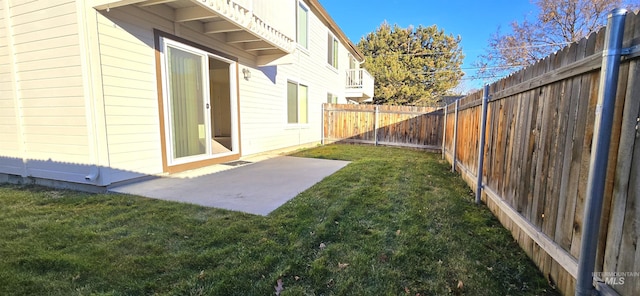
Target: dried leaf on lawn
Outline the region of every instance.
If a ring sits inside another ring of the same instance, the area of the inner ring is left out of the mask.
[[[279,296],[284,289],[283,285],[283,281],[280,277],[277,281],[277,286],[274,286],[276,292],[275,293],[276,296]]]

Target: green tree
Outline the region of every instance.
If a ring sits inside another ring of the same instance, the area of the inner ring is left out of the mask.
[[[364,66],[375,77],[375,92],[374,103],[378,104],[399,105],[426,105],[435,103],[449,90],[457,85],[464,74],[460,68],[464,57],[460,45],[461,38],[446,34],[435,25],[427,27],[422,26],[401,28],[397,25],[391,26],[385,21],[375,31],[362,38],[358,44],[358,48],[362,51],[366,58]]]

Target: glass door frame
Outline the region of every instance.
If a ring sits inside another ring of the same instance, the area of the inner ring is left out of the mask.
[[[168,37],[160,36],[159,41],[162,86],[163,116],[164,121],[165,155],[168,167],[235,155],[239,153],[239,133],[237,79],[237,62],[220,56],[211,52],[177,41]],[[207,107],[202,110],[205,121],[206,148],[204,154],[175,158],[173,145],[174,137],[172,132],[171,103],[169,84],[168,62],[167,53],[168,47],[170,47],[200,56],[201,64],[202,90],[203,102]],[[224,153],[212,154],[211,142],[212,128],[210,89],[209,62],[211,58],[219,60],[229,64],[229,82],[231,111],[232,151]]]

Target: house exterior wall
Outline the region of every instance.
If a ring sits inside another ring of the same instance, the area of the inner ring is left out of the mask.
[[[135,6],[126,6],[96,13],[97,27],[97,36],[100,41],[99,45],[102,76],[102,85],[104,93],[105,119],[109,151],[110,170],[109,183],[117,182],[143,175],[163,174],[161,143],[160,115],[158,97],[159,85],[155,55],[155,40],[154,29],[162,31],[223,52],[233,51],[221,40],[217,40],[198,33],[187,24],[178,24],[149,11]]]
[[[77,8],[75,0],[22,1],[13,0],[0,1],[2,12],[2,40],[0,47],[0,127],[2,131],[0,149],[0,169],[5,173],[49,179],[61,179],[74,182],[84,182],[84,177],[91,168],[90,138],[87,122],[80,43]]]
[[[148,174],[161,173],[161,154],[159,144],[159,134],[156,69],[153,44],[153,30],[157,29],[238,58],[239,69],[248,68],[253,76],[248,80],[239,77],[240,139],[243,155],[247,155],[321,141],[321,105],[326,101],[327,91],[337,95],[341,102],[346,102],[344,95],[345,70],[349,68],[348,51],[341,43],[339,50],[339,69],[333,69],[327,62],[327,41],[329,30],[316,15],[310,13],[310,44],[308,50],[297,49],[293,54],[293,64],[258,67],[255,62],[255,55],[227,44],[219,36],[202,34],[196,23],[175,23],[148,10],[133,6],[126,6],[98,13],[99,35],[111,166],[123,172],[128,170]],[[309,86],[309,124],[287,125],[286,84],[290,80]],[[298,3],[293,0],[280,0],[286,5],[295,8]],[[295,20],[288,27],[295,27]],[[131,112],[140,112],[133,117]],[[134,168],[132,161],[138,164]]]
[[[166,30],[171,28],[170,24],[152,15],[142,14],[136,18],[136,14],[143,13],[138,7],[116,9],[104,14],[94,11],[98,34],[100,66],[104,104],[104,114],[108,144],[109,166],[112,170],[109,176],[109,182],[117,182],[141,175],[162,173],[162,166],[158,102],[153,26]]]
[[[326,102],[328,92],[338,96],[340,103],[347,103],[344,94],[345,87],[346,71],[349,67],[348,57],[349,53],[344,44],[340,43],[338,56],[339,66],[337,70],[327,63],[328,48],[327,39],[330,31],[317,15],[310,10],[309,17],[309,49],[304,49],[299,45],[293,55],[293,64],[278,65],[275,69],[270,67],[251,69],[252,73],[258,73],[249,81],[241,80],[241,86],[242,146],[244,154],[250,154],[304,144],[320,142],[322,134],[322,104]],[[309,124],[295,125],[287,124],[286,111],[286,85],[289,80],[297,82],[308,86],[309,96],[308,112]],[[262,71],[277,71],[275,83],[269,81]],[[297,1],[290,1],[289,5],[296,7]],[[289,26],[295,28],[295,22]],[[260,75],[260,80],[253,78]]]
[[[4,2],[0,6],[0,171],[19,175],[22,174],[22,168],[20,138],[17,121],[17,105],[14,96],[14,87],[13,66],[12,47],[9,43],[10,27],[8,3]]]
[[[93,9],[89,0],[56,0],[36,1],[0,0],[0,173],[54,180],[103,186],[141,176],[163,174],[163,165],[158,88],[162,85],[158,79],[154,30],[158,30],[201,45],[237,59],[241,151],[243,155],[320,142],[322,130],[322,104],[326,102],[328,92],[336,95],[344,104],[345,72],[349,67],[349,50],[341,43],[339,47],[339,66],[336,70],[327,63],[329,28],[313,10],[309,10],[309,49],[296,49],[288,60],[293,63],[259,67],[255,54],[226,43],[223,35],[205,35],[199,22],[173,23],[170,9],[164,5],[146,8],[131,5],[100,11]],[[308,86],[308,124],[287,124],[287,81],[292,81]],[[296,0],[276,0],[291,17],[275,18],[277,10],[261,1],[253,1],[256,14],[272,20],[270,24],[295,39],[295,25]],[[252,73],[251,79],[243,79],[241,71],[246,68]]]
[[[263,19],[267,23],[278,29],[279,31],[288,36],[294,38],[296,33],[296,27],[291,25],[295,20],[296,7],[295,0],[271,0],[267,1],[259,0],[244,0],[241,2],[246,2],[252,9],[254,14]]]

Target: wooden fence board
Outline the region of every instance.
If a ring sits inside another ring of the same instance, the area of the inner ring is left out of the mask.
[[[379,143],[385,145],[402,146],[440,150],[442,143],[442,112],[435,112],[436,108],[426,107],[394,106],[385,106],[338,104],[324,104],[324,137],[326,141],[337,141],[357,143],[366,143],[375,144],[377,139]],[[376,131],[376,121],[379,123]]]
[[[520,130],[521,135],[520,151],[518,157],[521,160],[519,164],[519,172],[518,179],[513,181],[517,183],[517,187],[516,193],[518,197],[517,211],[528,217],[529,213],[527,208],[528,200],[528,182],[530,171],[532,148],[530,144],[530,135],[532,114],[536,111],[532,99],[531,99],[533,92],[531,91],[522,94],[523,111],[522,124]]]
[[[505,109],[504,126],[501,140],[502,144],[502,149],[500,154],[501,162],[501,167],[500,180],[498,189],[501,196],[511,205],[513,204],[512,196],[508,194],[507,190],[508,178],[510,177],[509,173],[510,165],[511,145],[510,138],[511,140],[512,126],[513,108],[514,102],[511,100],[506,100],[504,106],[505,104]]]
[[[542,214],[544,213],[545,199],[545,192],[544,188],[547,181],[547,166],[549,154],[548,149],[548,145],[550,133],[549,131],[551,122],[552,106],[553,101],[550,98],[551,96],[547,94],[551,89],[551,87],[547,86],[540,89],[540,99],[543,105],[542,111],[540,113],[540,119],[541,123],[539,135],[538,148],[538,157],[536,165],[536,177],[534,181],[533,199],[532,222],[537,226],[541,228],[542,226]]]
[[[509,175],[503,177],[504,181],[502,185],[503,186],[502,190],[505,194],[505,198],[514,209],[517,209],[518,197],[515,192],[517,186],[508,186],[514,181],[518,174],[518,164],[516,161],[518,157],[520,145],[520,140],[518,136],[519,130],[522,102],[519,95],[509,102],[509,111],[507,135],[505,145],[506,149],[506,153],[504,161],[505,167],[505,172]],[[517,79],[522,79],[519,77],[514,77]]]
[[[500,163],[499,155],[500,151],[499,150],[500,146],[499,141],[501,137],[501,125],[504,114],[502,113],[503,105],[502,107],[503,101],[489,102],[489,108],[491,111],[491,116],[492,120],[489,124],[492,128],[492,137],[486,141],[488,142],[487,147],[491,151],[488,169],[489,169],[487,182],[489,187],[499,189],[498,182],[500,179],[499,171]]]
[[[571,247],[571,254],[578,259],[581,244],[584,207],[584,203],[586,195],[586,187],[588,176],[590,163],[592,142],[598,91],[599,73],[591,78],[591,88],[589,94],[588,113],[587,111],[586,125],[582,150],[582,156],[580,164],[580,174],[578,180],[578,186],[576,202],[576,207],[574,216],[572,240]]]
[[[484,201],[544,273],[554,281],[561,293],[572,294],[575,289],[577,269],[575,262],[580,253],[586,192],[589,170],[598,92],[600,85],[600,69],[605,32],[601,30],[542,60],[491,85],[487,117],[484,176]],[[609,157],[596,265],[596,271],[625,272],[640,270],[640,222],[640,159],[640,133],[636,135],[636,120],[640,115],[640,75],[638,53],[622,58]],[[471,187],[476,186],[471,177],[476,173],[477,161],[480,99],[481,91],[460,99],[456,156],[458,169]],[[640,17],[631,13],[627,18],[624,43],[625,48],[640,45]],[[611,287],[623,295],[640,295],[640,279],[634,278],[628,284]],[[443,122],[447,129],[443,136],[445,149],[451,153],[455,122],[452,115]],[[454,114],[454,105],[448,105],[448,113]]]
[[[593,112],[589,108],[589,100],[592,95],[592,87],[598,80],[598,73],[581,75],[578,106],[574,136],[572,142],[573,148],[571,154],[571,161],[569,171],[569,175],[567,196],[571,201],[571,207],[566,209],[564,220],[561,226],[562,232],[558,242],[568,250],[570,250],[574,233],[574,220],[573,218],[576,214],[581,215],[582,207],[578,203],[578,191],[580,175],[588,172],[581,172],[582,164],[581,166],[587,123],[588,112]],[[585,56],[595,50],[595,37],[594,36],[586,40],[585,51]]]
[[[554,236],[556,242],[560,243],[564,248],[568,248],[567,238],[571,228],[572,219],[568,218],[574,216],[575,204],[575,197],[568,194],[570,185],[569,181],[571,177],[571,170],[573,159],[573,152],[575,145],[574,139],[576,134],[576,129],[578,113],[580,106],[580,89],[581,77],[571,78],[568,84],[570,88],[568,91],[570,95],[569,100],[569,106],[567,114],[567,127],[564,139],[561,176],[558,194],[561,201],[558,207],[558,213],[555,227]],[[563,240],[566,244],[562,244]]]
[[[504,184],[506,180],[507,174],[506,165],[508,142],[508,138],[510,118],[511,113],[509,101],[503,101],[501,105],[503,112],[501,112],[501,120],[498,125],[499,125],[498,136],[498,144],[497,157],[499,166],[498,167],[498,183],[496,188],[501,196],[508,202],[510,198],[505,196],[504,188]]]
[[[563,166],[564,148],[567,131],[567,120],[571,102],[570,93],[570,80],[565,80],[556,82],[556,105],[554,127],[554,135],[550,155],[550,165],[549,182],[547,188],[546,201],[549,205],[549,209],[545,214],[545,221],[543,231],[551,237],[554,237],[558,218],[559,207],[566,205],[566,196],[557,195],[560,190]],[[575,60],[576,45],[564,49],[560,58],[560,67],[563,67]]]
[[[557,239],[567,232],[560,226],[567,226],[562,223],[566,220],[564,215],[568,208],[574,207],[574,202],[572,198],[567,195],[570,166],[575,122],[575,116],[578,104],[580,75],[568,79],[564,81],[564,87],[562,99],[563,103],[561,113],[560,133],[558,134],[559,142],[556,149],[559,153],[556,157],[557,175],[554,179],[554,195],[558,196],[557,210],[554,215],[555,219],[551,226],[553,232],[547,233]],[[572,63],[583,56],[586,44],[586,40],[584,39],[575,46],[570,47],[567,63]]]
[[[521,141],[522,127],[523,122],[522,119],[523,108],[522,93],[520,93],[514,102],[512,130],[511,135],[511,152],[510,167],[511,171],[510,174],[511,178],[508,183],[513,185],[509,187],[509,193],[512,197],[512,206],[516,211],[521,212],[521,209],[518,208],[518,199],[521,197],[517,194],[518,190],[518,181],[520,177],[520,171],[521,167],[520,158],[522,145]]]
[[[575,162],[575,155],[578,145],[576,145],[576,136],[580,135],[581,131],[577,126],[581,124],[580,110],[583,105],[581,102],[581,89],[582,81],[584,74],[570,79],[570,108],[568,114],[568,124],[563,154],[562,177],[558,194],[563,200],[558,209],[558,220],[556,224],[555,237],[555,241],[566,249],[569,249],[572,225],[573,219],[569,218],[574,216],[575,206],[575,195],[569,193],[571,185],[577,185],[573,179],[574,184],[571,183],[572,169]],[[579,60],[583,59],[586,53],[587,43],[587,39],[582,39],[576,47],[576,59]]]
[[[637,157],[640,157],[640,145],[636,142],[634,146],[633,160],[632,165],[630,170],[629,181],[630,186],[627,192],[628,196],[626,202],[619,249],[619,253],[617,265],[614,271],[627,272],[638,271],[639,266],[639,251],[637,245],[639,241],[640,231],[640,216],[639,205],[640,207],[640,162]],[[635,278],[629,278],[629,285],[624,285],[621,287],[615,287],[618,292],[625,293],[624,295],[636,295],[639,290],[639,281],[637,277]]]
[[[596,259],[596,270],[602,270],[605,249],[607,230],[607,225],[609,221],[609,213],[611,209],[611,203],[613,191],[614,179],[616,172],[616,168],[622,121],[622,111],[623,113],[629,70],[629,63],[623,63],[620,67],[618,86],[617,87],[618,91],[615,103],[613,122],[610,138],[611,142],[610,146],[607,170],[607,176],[613,176],[610,178],[606,178],[605,183],[603,206],[599,233],[598,244]]]
[[[629,235],[633,233],[633,229],[627,228],[623,233],[625,219],[633,219],[635,215],[628,215],[627,210],[635,205],[628,200],[634,198],[633,192],[634,192],[633,186],[638,186],[640,182],[632,183],[631,176],[631,170],[632,164],[638,163],[638,154],[634,152],[634,147],[640,147],[640,143],[636,143],[636,132],[637,119],[640,115],[640,100],[625,100],[623,119],[621,129],[620,143],[618,153],[620,155],[632,155],[632,161],[620,156],[617,161],[618,170],[615,176],[614,190],[613,194],[612,207],[609,217],[606,246],[609,246],[605,254],[603,270],[608,271],[613,271],[618,270],[619,264],[619,260],[628,261],[624,260],[625,256],[620,256],[622,238],[624,234]],[[631,63],[628,77],[629,85],[626,96],[628,99],[640,96],[640,84],[636,82],[640,74],[640,68],[637,61]],[[635,265],[633,270],[637,270],[640,266]]]
[[[553,216],[557,211],[557,199],[553,198],[553,187],[556,174],[555,172],[556,168],[557,150],[556,152],[558,135],[559,131],[560,122],[559,111],[561,102],[560,97],[561,97],[562,83],[558,82],[551,85],[551,96],[550,101],[551,107],[550,114],[550,120],[545,149],[547,157],[544,160],[543,167],[546,167],[545,173],[546,179],[541,189],[543,191],[544,201],[543,211],[539,214],[541,221],[541,231],[547,235],[554,236],[550,233],[555,219]]]
[[[545,108],[545,101],[542,95],[541,97],[542,90],[534,90],[534,104],[537,104],[536,111],[533,115],[534,117],[535,125],[532,132],[531,140],[533,148],[531,159],[529,183],[528,196],[527,198],[528,206],[527,212],[529,221],[537,225],[535,218],[537,210],[540,206],[537,198],[536,191],[537,183],[535,182],[541,178],[538,164],[541,162],[540,158],[544,157],[540,150],[540,146],[542,142],[541,134],[543,123],[543,112]]]

